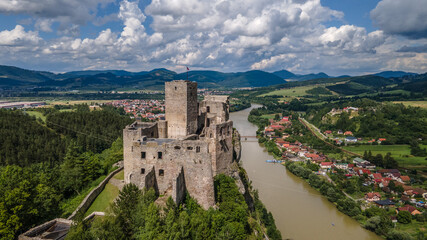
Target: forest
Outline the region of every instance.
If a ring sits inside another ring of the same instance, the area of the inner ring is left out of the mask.
[[[112,206],[112,212],[105,217],[96,219],[92,221],[79,221],[70,231],[66,239],[231,239],[264,239],[265,225],[270,239],[281,239],[281,234],[276,228],[271,213],[266,212],[265,208],[256,196],[253,212],[247,204],[244,197],[239,191],[234,179],[225,175],[221,174],[215,177],[215,198],[217,205],[217,209],[204,210],[187,194],[185,202],[177,206],[169,196],[164,208],[154,203],[158,197],[152,189],[148,191],[139,190],[135,185],[131,184],[126,185],[119,194],[118,200]]]
[[[74,106],[73,111],[61,112],[57,109],[41,110],[46,116],[46,123],[41,120],[30,116],[20,110],[0,110],[0,165],[0,227],[0,239],[13,239],[22,232],[36,225],[56,217],[67,217],[76,206],[70,206],[71,200],[78,197],[89,189],[92,185],[101,180],[111,171],[113,163],[122,160],[122,147],[121,130],[132,120],[116,111],[108,108],[103,110],[90,112],[87,105]]]

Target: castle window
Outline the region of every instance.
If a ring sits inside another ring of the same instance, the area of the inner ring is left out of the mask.
[[[158,152],[158,159],[162,159],[163,157],[163,153],[162,152]]]
[[[197,145],[196,150],[197,153],[200,152],[200,146],[198,146]]]
[[[144,159],[146,158],[146,152],[141,152],[141,158]]]
[[[187,147],[187,150],[193,150],[193,147]]]
[[[182,148],[180,146],[176,146],[175,145],[174,149],[178,150]]]
[[[141,168],[141,174],[145,174],[145,168]]]
[[[175,85],[175,90],[177,90],[177,87]]]
[[[159,169],[159,176],[164,176],[164,170],[163,169]]]
[[[206,110],[207,108],[207,113],[210,113],[210,106],[207,106]]]

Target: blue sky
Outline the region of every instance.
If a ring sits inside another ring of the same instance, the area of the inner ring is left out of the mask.
[[[248,0],[68,0],[13,0],[0,0],[0,64],[16,66],[31,69],[59,72],[88,69],[123,69],[131,71],[139,71],[162,67],[181,72],[188,66],[192,69],[207,69],[227,72],[257,69],[268,71],[284,69],[297,73],[325,72],[331,75],[357,75],[389,70],[398,70],[422,73],[427,71],[427,9],[424,0],[269,0],[262,1]]]

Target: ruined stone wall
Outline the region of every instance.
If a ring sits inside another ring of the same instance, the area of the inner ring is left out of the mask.
[[[214,176],[221,173],[229,174],[229,166],[233,161],[233,146],[232,141],[233,123],[230,119],[229,121],[223,123],[211,125],[207,130],[206,140],[209,144],[209,152],[211,153],[212,165],[213,172]]]
[[[166,139],[162,141],[161,139],[149,139],[139,143],[138,154],[134,153],[131,158],[126,162],[130,163],[124,166],[128,168],[125,174],[125,183],[135,183],[140,189],[146,186],[146,180],[145,176],[148,172],[148,169],[154,169],[158,189],[160,194],[170,193],[175,194],[180,198],[184,194],[181,187],[173,186],[174,182],[183,182],[180,180],[181,169],[184,170],[184,177],[185,187],[191,196],[197,200],[200,205],[207,209],[214,204],[214,195],[213,178],[211,162],[211,156],[208,150],[208,145],[205,141],[199,140],[178,140]],[[173,193],[174,188],[180,192]],[[142,158],[142,152],[144,152],[145,159]]]
[[[148,137],[158,137],[158,130],[157,123],[147,123],[135,122],[126,127],[123,131],[123,144],[124,166],[125,182],[127,183],[131,182],[128,179],[130,175],[129,169],[133,169],[133,162],[130,160],[133,159],[138,155],[140,155],[139,149],[140,143],[139,145],[138,141],[142,141],[143,136]]]
[[[86,212],[87,210],[100,193],[102,192],[105,186],[112,177],[124,168],[118,168],[112,172],[95,188],[85,197],[81,203],[77,208],[67,219],[70,220],[74,219],[74,218],[77,214]]]
[[[200,103],[200,108],[199,112],[201,113],[205,113],[207,114],[207,118],[215,118],[215,123],[219,123],[228,121],[229,119],[229,98],[228,96],[218,95],[207,95],[204,100]]]
[[[188,81],[172,81],[165,83],[165,116],[168,126],[168,134],[169,138],[179,138],[188,135],[196,133],[197,129],[198,106],[197,97],[197,83]]]
[[[157,123],[158,127],[158,132],[159,138],[166,138],[168,137],[167,130],[167,121],[163,120],[159,120]]]
[[[183,202],[185,198],[186,189],[184,172],[184,168],[182,167],[180,172],[177,178],[173,181],[172,198],[174,201],[174,202],[178,204]]]
[[[152,188],[157,193],[155,194],[159,194],[158,186],[157,184],[155,168],[153,167],[150,169],[146,169],[149,170],[148,173],[145,174],[145,178],[141,171],[141,176],[144,177],[144,188],[147,189],[147,190]]]

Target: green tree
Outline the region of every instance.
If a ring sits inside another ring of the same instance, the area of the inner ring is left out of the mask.
[[[391,230],[388,234],[387,236],[387,240],[411,240],[413,239],[409,233],[405,232],[403,232],[395,230]]]
[[[407,224],[411,222],[412,218],[412,215],[408,212],[410,211],[399,211],[399,213],[397,215],[397,219],[399,223]]]

